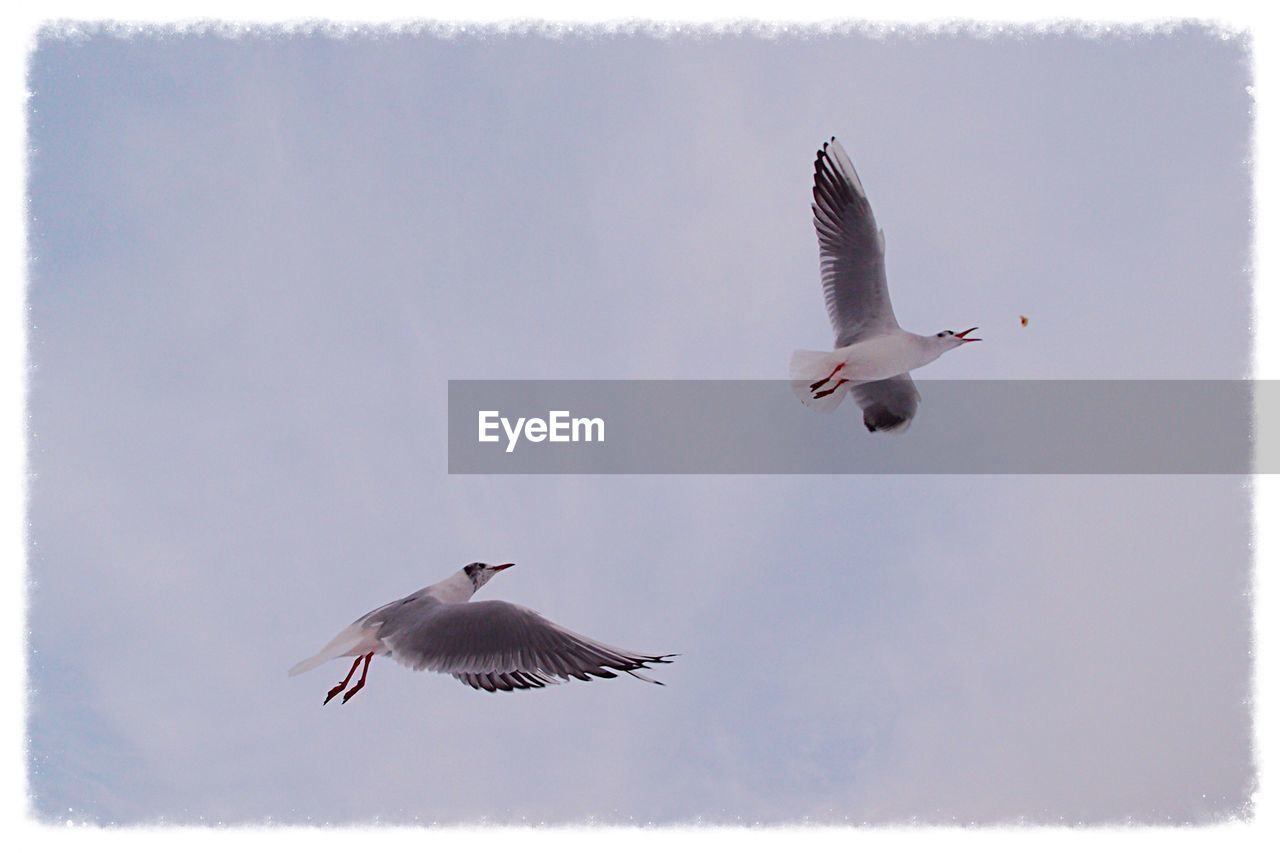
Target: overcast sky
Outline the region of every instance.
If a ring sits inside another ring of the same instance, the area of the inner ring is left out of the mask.
[[[1232,477],[449,477],[445,467],[447,378],[783,378],[792,348],[830,345],[807,206],[814,149],[835,133],[853,157],[884,229],[897,317],[918,332],[981,325],[985,342],[925,368],[923,378],[1239,378],[1249,372],[1249,79],[1247,43],[1189,28],[1158,36],[700,38],[175,37],[44,37],[31,63],[31,674],[31,782],[39,814],[107,822],[508,821],[1202,821],[1242,812],[1253,784],[1249,724],[1249,490]],[[477,560],[518,563],[480,594],[521,602],[585,634],[638,651],[683,653],[656,688],[628,678],[496,697],[376,659],[365,691],[347,706],[319,705],[346,668],[341,662],[290,680],[284,672],[361,613]]]

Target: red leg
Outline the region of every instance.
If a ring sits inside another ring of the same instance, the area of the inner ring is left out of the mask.
[[[845,363],[840,363],[835,367],[827,377],[810,385],[811,391],[815,391],[834,377],[837,372],[845,367]]]
[[[837,390],[844,384],[846,384],[849,380],[845,379],[841,379],[832,387],[824,391],[814,393],[814,399],[820,399],[833,393]]]
[[[323,704],[327,704],[331,700],[340,692],[345,689],[347,685],[350,681],[360,663],[361,658],[357,657],[346,677],[342,682],[329,691]]]
[[[350,690],[344,694],[343,703],[344,704],[361,689],[362,689],[366,682],[366,678],[369,666],[373,653],[370,653],[364,656],[364,666],[357,684]]]

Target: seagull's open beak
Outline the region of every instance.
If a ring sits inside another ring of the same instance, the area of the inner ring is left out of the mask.
[[[973,342],[977,342],[983,340],[980,338],[965,338],[966,335],[976,330],[979,327],[972,327],[959,333],[955,336],[960,340],[966,343]]]
[[[494,572],[502,571],[515,565],[514,563],[508,563],[491,567]]]

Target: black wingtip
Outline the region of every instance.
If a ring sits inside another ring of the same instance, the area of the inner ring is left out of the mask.
[[[904,415],[893,411],[886,406],[876,403],[865,409],[863,413],[864,424],[869,432],[890,431],[902,428],[911,420],[911,415]]]

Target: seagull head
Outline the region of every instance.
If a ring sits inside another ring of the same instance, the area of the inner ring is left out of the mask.
[[[490,580],[496,574],[514,565],[510,563],[495,565],[477,562],[465,566],[463,570],[471,581],[476,591]]]
[[[935,335],[942,347],[944,351],[957,347],[963,344],[981,341],[981,338],[970,338],[966,336],[977,329],[977,327],[972,327],[958,333],[951,330],[945,330],[940,332]]]

